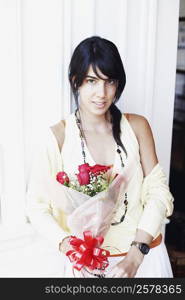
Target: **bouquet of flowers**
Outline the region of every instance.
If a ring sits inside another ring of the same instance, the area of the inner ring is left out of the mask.
[[[91,166],[87,163],[83,164],[78,167],[79,172],[80,173],[76,174],[76,178],[69,178],[69,176],[65,173],[67,172],[58,172],[57,176],[56,177],[57,181],[66,186],[83,193],[88,195],[92,197],[98,193],[107,189],[110,183],[110,177],[107,171],[113,166],[109,166],[97,165]]]
[[[62,202],[67,204],[64,208],[65,212],[68,212],[68,225],[73,235],[70,241],[70,245],[72,246],[72,250],[68,251],[66,254],[69,258],[71,262],[74,262],[73,267],[80,271],[83,266],[93,270],[97,268],[97,266],[105,268],[108,266],[108,258],[109,252],[99,246],[103,245],[104,237],[110,226],[112,218],[116,212],[116,206],[120,190],[120,184],[122,179],[119,174],[111,175],[111,166],[96,165],[92,166],[86,163],[78,167],[79,173],[75,177],[71,177],[64,171],[57,173],[56,178],[57,182],[61,184],[63,188],[63,191],[67,193],[67,201]]]

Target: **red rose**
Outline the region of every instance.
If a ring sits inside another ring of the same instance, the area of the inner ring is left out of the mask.
[[[56,177],[57,181],[61,183],[61,184],[68,183],[69,183],[69,179],[68,175],[64,172],[58,172]]]
[[[75,175],[77,175],[78,181],[80,185],[86,185],[90,183],[90,176],[88,172],[82,172],[78,174]]]
[[[78,165],[78,169],[80,173],[84,172],[88,172],[89,173],[91,168],[88,163],[84,163],[86,164],[83,164],[79,166]]]
[[[111,166],[107,166],[101,165],[95,164],[97,165],[92,166],[90,172],[91,170],[91,173],[95,174],[99,174],[101,172],[106,172],[109,168],[110,170]]]

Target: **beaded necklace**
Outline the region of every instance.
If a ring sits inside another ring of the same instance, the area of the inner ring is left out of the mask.
[[[78,129],[79,129],[79,133],[81,141],[82,153],[84,164],[87,163],[86,160],[85,145],[85,141],[87,146],[87,143],[84,132],[83,131],[81,119],[80,112],[77,108],[75,111],[75,118]],[[113,226],[117,225],[123,222],[125,218],[125,216],[127,212],[128,204],[127,193],[125,193],[124,196],[124,202],[123,202],[125,206],[125,210],[123,215],[120,219],[120,221],[114,222],[110,224]],[[121,153],[120,147],[116,142],[117,146],[117,150],[116,150],[119,155],[122,168],[124,168],[124,165]],[[78,118],[77,113],[79,113],[79,117]]]

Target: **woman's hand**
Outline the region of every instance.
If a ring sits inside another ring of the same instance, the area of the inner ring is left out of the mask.
[[[63,253],[63,254],[67,254],[65,253],[73,248],[71,246],[70,243],[71,236],[68,236],[64,238],[59,244],[59,251]]]
[[[134,246],[132,246],[128,252],[125,258],[115,265],[106,275],[106,277],[111,278],[134,278],[141,263],[142,263],[144,256],[140,251],[139,249]]]

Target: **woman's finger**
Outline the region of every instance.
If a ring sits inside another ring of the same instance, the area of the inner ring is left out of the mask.
[[[120,174],[116,176],[116,177],[111,184],[110,187],[118,186],[121,185],[121,184],[124,180],[124,176]]]
[[[116,277],[116,274],[118,274],[119,270],[117,267],[113,267],[110,272],[109,271],[106,275],[107,278],[112,278]]]

